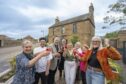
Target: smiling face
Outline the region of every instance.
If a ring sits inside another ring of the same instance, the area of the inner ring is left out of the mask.
[[[101,42],[100,38],[95,37],[95,38],[92,39],[92,44],[93,48],[97,48],[100,47]]]
[[[23,41],[22,45],[23,49],[23,52],[28,54],[32,52],[32,43],[30,41],[26,40],[27,41]]]
[[[23,52],[27,53],[28,54],[32,52],[32,45],[26,45],[28,46],[23,46]]]
[[[73,44],[72,43],[68,43],[67,46],[68,50],[74,49],[73,48]]]
[[[58,45],[60,41],[59,37],[55,37],[54,40],[54,44],[57,45]]]
[[[62,39],[62,44],[65,45],[66,43],[66,39]]]
[[[40,46],[43,47],[46,45],[46,41],[44,40],[40,40]]]

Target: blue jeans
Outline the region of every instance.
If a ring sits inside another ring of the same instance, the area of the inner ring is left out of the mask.
[[[87,68],[86,73],[86,80],[87,84],[105,84],[105,77],[103,73],[104,72],[100,72],[92,70]]]

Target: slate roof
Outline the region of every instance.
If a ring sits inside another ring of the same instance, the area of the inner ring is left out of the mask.
[[[89,19],[89,13],[85,14],[75,17],[62,21],[58,22],[60,23],[54,24],[51,26],[49,27],[51,28],[62,25],[71,23],[75,22],[82,21]]]

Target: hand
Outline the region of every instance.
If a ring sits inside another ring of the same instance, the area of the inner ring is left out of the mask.
[[[104,42],[106,47],[109,47],[110,45],[110,40],[109,39],[105,39]]]
[[[82,58],[78,55],[76,55],[76,58],[79,60]]]
[[[48,56],[50,53],[50,51],[45,50],[46,51],[42,51],[40,54],[43,56]]]
[[[55,53],[56,58],[57,57],[60,57],[60,53]]]
[[[45,75],[48,76],[49,74],[49,70],[46,70]]]

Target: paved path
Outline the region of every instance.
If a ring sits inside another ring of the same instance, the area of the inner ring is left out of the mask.
[[[16,56],[20,51],[21,53],[21,46],[17,46],[15,47],[1,48],[0,49],[0,73],[10,68],[9,61],[12,57]]]
[[[126,64],[123,63],[122,60],[117,63],[122,67],[123,71],[120,73],[123,79],[123,84],[126,84]]]

